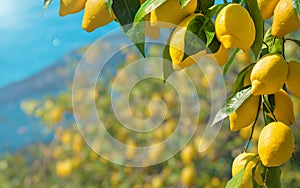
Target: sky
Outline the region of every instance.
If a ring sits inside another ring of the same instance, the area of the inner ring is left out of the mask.
[[[59,1],[53,1],[46,13],[41,17],[42,8],[43,4],[43,0],[26,1],[14,0],[1,0],[0,13],[1,20],[0,25],[0,88],[35,74],[51,65],[68,52],[82,46],[93,42],[108,31],[118,27],[116,23],[112,23],[91,33],[88,33],[81,29],[81,24],[83,12],[77,14],[61,17],[58,15],[59,5]]]
[[[1,22],[0,23],[0,88],[4,87],[12,83],[19,81],[35,74],[48,67],[57,61],[65,54],[84,45],[92,43],[101,36],[113,29],[118,28],[117,23],[113,22],[105,27],[99,28],[96,31],[89,33],[81,29],[81,24],[83,12],[63,17],[58,16],[59,4],[59,0],[53,1],[49,8],[42,18],[41,15],[43,4],[43,0],[20,1],[21,0],[1,0],[0,13]],[[220,3],[222,0],[218,0],[216,2]]]

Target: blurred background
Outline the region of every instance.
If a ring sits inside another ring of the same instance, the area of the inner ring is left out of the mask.
[[[110,163],[97,155],[84,141],[79,133],[73,117],[72,106],[72,83],[76,66],[89,46],[100,37],[112,30],[118,28],[118,24],[114,22],[91,33],[87,33],[81,29],[82,12],[62,18],[58,16],[59,1],[53,1],[46,13],[41,17],[43,1],[36,1],[20,2],[16,0],[1,0],[0,15],[2,19],[0,23],[0,116],[0,187],[119,187],[123,188],[140,187],[225,187],[226,181],[231,178],[231,164],[234,157],[243,150],[251,131],[249,128],[233,133],[229,131],[229,123],[225,122],[216,140],[210,148],[202,154],[195,151],[201,139],[200,133],[204,131],[202,125],[207,121],[209,113],[209,97],[205,89],[209,86],[207,79],[215,79],[213,70],[210,78],[200,75],[191,68],[187,70],[193,80],[199,87],[198,94],[201,98],[201,104],[204,110],[201,111],[197,133],[183,150],[166,162],[150,167],[140,168],[126,167]],[[146,138],[150,138],[155,142],[159,142],[170,136],[176,127],[180,113],[178,100],[174,91],[171,87],[160,87],[160,81],[150,81],[148,87],[139,84],[133,92],[132,97],[135,102],[137,110],[133,112],[136,117],[150,117],[149,110],[144,102],[151,99],[160,98],[164,100],[168,109],[167,118],[160,127],[151,133],[133,138],[131,133],[126,128],[122,128],[114,118],[111,109],[110,95],[108,91],[110,85],[98,81],[96,93],[91,93],[89,97],[95,97],[98,112],[104,115],[104,120],[108,125],[107,130],[120,141],[129,145],[136,146],[145,144]],[[282,169],[283,187],[292,187],[292,185],[300,185],[300,175],[295,160],[291,160]],[[239,53],[226,79],[229,91],[237,73],[252,60],[251,54]],[[117,55],[115,60],[119,62],[124,66],[140,58],[136,50],[128,49]],[[299,99],[294,99],[294,108],[297,119],[296,123],[293,127],[297,144],[300,137],[299,124],[300,110]],[[286,43],[287,58],[300,59],[299,49],[294,43]],[[256,128],[248,151],[257,152],[256,143],[263,124],[261,121]],[[148,55],[161,56],[162,50],[160,45],[149,45]],[[147,154],[149,158],[156,159],[164,149]],[[128,158],[135,154],[135,150],[128,150],[125,154]],[[86,96],[78,94],[74,100],[81,100]],[[299,38],[299,31],[291,37]],[[113,80],[113,74],[109,73],[109,78]],[[146,88],[157,88],[154,92]],[[111,45],[118,45],[112,41]]]

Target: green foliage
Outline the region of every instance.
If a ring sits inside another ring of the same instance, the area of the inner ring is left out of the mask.
[[[254,66],[254,63],[253,63],[249,65],[239,72],[239,73],[235,81],[233,86],[232,93],[234,94],[241,90],[242,88],[243,90],[244,84],[244,80],[245,76],[250,69]]]
[[[147,1],[141,5],[140,9],[138,11],[135,16],[134,21],[134,22],[138,22],[142,21],[145,16],[152,11],[161,5],[168,0],[149,0]]]
[[[279,39],[275,37],[271,34],[271,27],[266,33],[264,39],[264,43],[263,47],[264,53],[277,53],[282,54],[283,52],[283,39]]]
[[[41,16],[43,16],[46,11],[51,3],[52,3],[52,0],[44,0],[44,2]]]
[[[246,7],[250,14],[254,22],[256,31],[255,40],[251,48],[256,58],[257,59],[261,50],[263,41],[263,36],[264,32],[263,27],[264,27],[262,15],[260,11],[258,6],[257,1],[249,0],[247,0],[246,3]]]
[[[180,5],[183,10],[186,6],[190,1],[191,0],[179,0]]]
[[[293,0],[293,6],[295,10],[295,12],[296,12],[299,19],[300,19],[300,1],[298,0]]]
[[[244,173],[244,168],[238,172],[234,177],[231,177],[233,178],[229,180],[226,185],[226,188],[240,188],[241,182],[242,184],[242,180]]]
[[[239,108],[243,103],[243,102],[251,96],[251,87],[248,87],[236,93],[231,97],[227,100],[223,107],[220,109],[216,115],[212,124],[212,126],[216,124],[218,122],[224,119]]]

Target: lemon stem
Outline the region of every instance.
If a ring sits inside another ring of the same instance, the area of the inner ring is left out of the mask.
[[[247,152],[248,148],[253,136],[255,125],[258,119],[261,105],[261,100],[260,98],[258,107],[257,112],[254,123],[253,123],[250,135],[248,140],[244,149],[244,152]]]

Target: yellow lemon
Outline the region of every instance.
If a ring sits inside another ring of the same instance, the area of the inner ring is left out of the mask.
[[[105,25],[111,22],[116,18],[114,14],[110,15],[105,0],[87,0],[85,7],[84,15],[83,17],[82,24],[82,28],[87,31],[90,32],[94,31],[97,28]]]
[[[288,126],[281,122],[272,122],[263,128],[260,135],[258,142],[258,153],[262,162],[264,166],[270,167],[279,166],[285,163],[289,160],[292,155],[294,148],[294,137],[291,130]]]
[[[230,4],[223,8],[220,12],[217,17],[215,23],[215,27],[216,35],[219,41],[223,44],[226,49],[235,48],[239,48],[246,52],[249,50],[255,39],[255,33],[256,35],[255,26],[253,20],[248,12],[245,8],[238,4]]]
[[[196,152],[194,147],[192,146],[194,145],[189,144],[188,146],[187,144],[181,152],[181,159],[183,163],[184,164],[188,164],[193,163],[191,162],[195,159],[196,155]]]
[[[159,176],[157,176],[153,178],[151,182],[151,187],[154,188],[161,188],[163,185],[163,181],[161,177]]]
[[[56,166],[55,167],[55,171],[58,177],[64,178],[68,176],[69,176],[72,171],[72,161],[70,160],[63,160],[65,161],[61,161],[57,162]]]
[[[287,88],[290,90],[292,94],[298,98],[300,98],[300,64],[299,62],[291,61],[288,65],[289,69],[287,78],[286,83]]]
[[[262,14],[263,20],[265,20],[273,16],[274,10],[279,0],[257,0],[258,6]]]
[[[278,37],[276,38],[281,38],[285,36],[287,34],[297,30],[299,27],[300,29],[300,21],[294,9],[292,4],[292,0],[280,0],[277,5],[274,11],[274,14],[272,28],[272,35]]]
[[[264,95],[273,94],[280,90],[286,80],[288,72],[288,64],[287,64],[282,56],[278,54],[268,54],[264,56],[255,64],[251,73],[251,77],[252,93],[254,95]]]
[[[202,56],[206,53],[205,50],[203,50],[195,54],[188,54],[192,56],[189,56],[183,60],[185,53],[185,48],[184,50],[185,44],[185,37],[187,32],[187,28],[189,24],[195,17],[200,16],[204,16],[201,14],[193,14],[186,18],[182,21],[179,24],[172,33],[171,37],[170,38],[170,44],[169,51],[171,59],[172,59],[173,67],[176,70],[180,70],[191,65],[195,63],[195,60],[199,59]]]
[[[212,54],[207,54],[206,57],[213,60],[217,62],[219,66],[221,66],[225,65],[228,60],[228,54],[229,50],[224,47],[225,46],[221,44],[217,52],[216,52]]]
[[[169,28],[174,26],[172,26],[168,24],[172,24],[176,25],[177,24],[189,15],[194,13],[197,7],[197,0],[191,0],[186,6],[183,10],[182,10],[178,0],[168,0],[151,12],[150,21],[151,21],[151,25],[156,26],[158,26],[162,28]]]
[[[242,188],[246,187],[249,188],[253,187],[252,180],[253,178],[252,173],[252,169],[256,166],[259,161],[259,158],[254,156],[256,155],[253,153],[241,153],[235,158],[232,164],[232,176],[236,175],[239,172],[244,168],[244,173],[240,187]],[[261,167],[262,166],[258,165],[255,170],[254,177],[255,181],[260,185],[263,185],[264,183],[262,177],[260,173],[261,169]],[[246,162],[247,164],[247,166],[245,168]],[[250,160],[248,163],[247,162],[249,160]]]
[[[252,130],[252,126],[248,126],[248,127],[240,129],[240,133],[239,131],[240,137],[244,140],[248,140]],[[253,141],[257,142],[258,140],[260,131],[258,126],[255,126],[254,131],[252,137],[252,141]]]
[[[236,111],[231,114],[230,114],[229,118],[230,124],[230,128],[232,131],[236,131],[249,126],[253,124],[255,120],[257,113],[259,102],[260,99],[259,96],[255,96],[251,95]]]
[[[188,186],[192,185],[193,181],[196,176],[196,170],[194,165],[192,164],[188,164],[190,165],[185,166],[182,171],[181,174],[181,179],[182,183],[186,186]]]
[[[295,119],[293,107],[293,103],[291,99],[287,93],[282,89],[281,90],[275,93],[274,96],[275,101],[275,105],[273,113],[277,121],[283,122],[284,124],[289,125],[293,124],[295,121]],[[272,116],[269,112],[268,114],[272,119]]]
[[[82,10],[83,8],[84,10],[85,4],[87,0],[60,0],[60,6],[59,15],[61,16],[65,16],[69,14],[73,14],[78,12]]]

